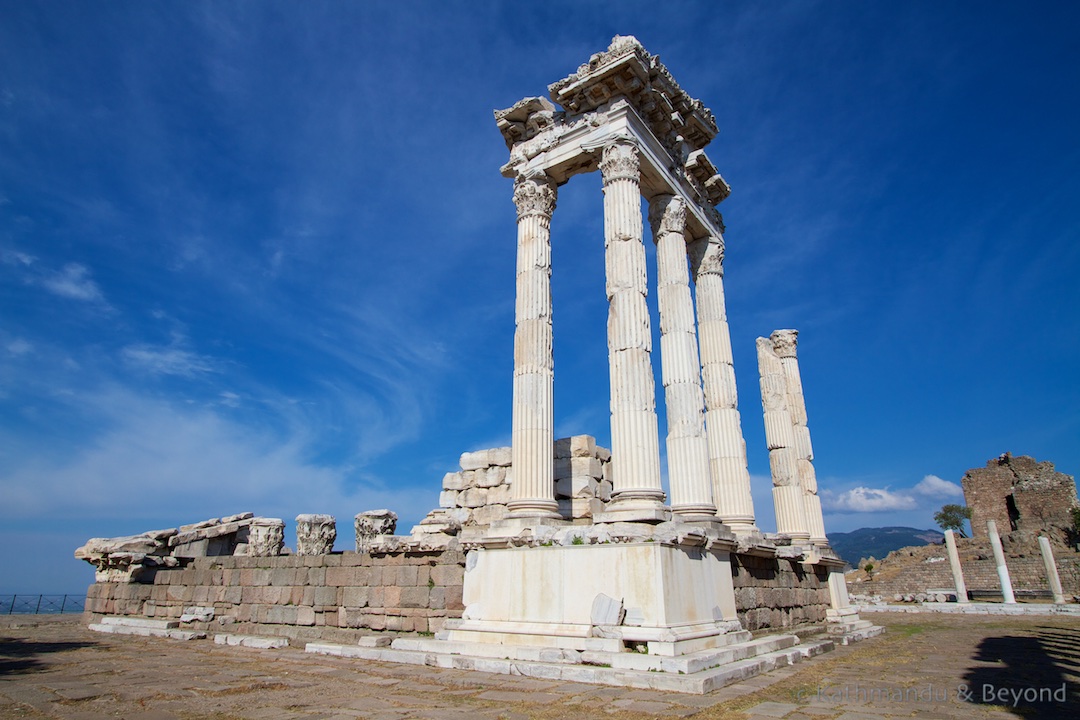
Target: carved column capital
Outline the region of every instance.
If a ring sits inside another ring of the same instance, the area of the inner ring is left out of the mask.
[[[605,186],[616,180],[627,179],[636,182],[640,182],[640,165],[639,152],[635,142],[629,137],[618,136],[603,147],[602,156],[599,165]]]
[[[663,234],[672,233],[683,234],[686,227],[686,205],[682,198],[672,195],[658,195],[651,199],[649,206],[649,220],[655,242]]]
[[[706,236],[689,243],[688,248],[692,271],[695,278],[708,274],[723,276],[724,245],[722,239],[711,236]]]
[[[550,219],[555,209],[557,194],[557,187],[555,181],[544,173],[522,173],[517,176],[514,185],[513,199],[517,209],[519,219],[529,215],[539,215]]]
[[[795,358],[797,355],[797,341],[798,331],[793,329],[782,329],[771,332],[770,339],[777,355],[782,358]]]

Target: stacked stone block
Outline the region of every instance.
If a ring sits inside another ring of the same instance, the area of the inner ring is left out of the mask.
[[[413,535],[441,533],[453,535],[465,528],[483,529],[507,517],[513,479],[511,447],[502,447],[461,454],[460,470],[446,474],[443,479],[439,508],[429,513],[412,531]],[[555,496],[560,516],[568,520],[586,519],[605,509],[612,489],[609,469],[611,454],[607,449],[597,446],[593,436],[580,435],[556,440],[553,448]]]
[[[558,503],[560,516],[568,520],[583,520],[605,511],[611,496],[612,486],[610,475],[610,464],[611,454],[607,449],[597,446],[594,438],[587,434],[556,440],[554,451],[555,496]]]

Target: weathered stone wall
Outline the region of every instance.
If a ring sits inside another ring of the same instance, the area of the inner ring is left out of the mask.
[[[1016,531],[1043,534],[1060,543],[1069,542],[1069,530],[1072,526],[1071,510],[1078,505],[1075,482],[1071,476],[1056,471],[1052,462],[1039,462],[1028,456],[1014,457],[1007,453],[988,462],[985,468],[970,469],[961,480],[967,506],[972,510],[971,524],[974,538],[987,540],[987,521],[994,520],[1000,532],[1004,534]]]
[[[732,554],[731,561],[737,613],[745,629],[752,630],[767,628],[789,628],[804,624],[823,622],[830,603],[826,568],[815,566],[808,571],[800,562],[781,559]]]
[[[128,615],[176,620],[190,606],[214,607],[216,622],[237,623],[238,630],[296,637],[291,628],[351,628],[372,630],[436,632],[448,617],[460,617],[465,553],[454,550],[374,555],[351,552],[316,556],[242,557],[209,557],[192,559],[183,567],[157,570],[152,583],[95,583],[88,590],[86,611],[95,615]]]
[[[182,567],[158,570],[150,583],[96,583],[88,589],[86,611],[92,616],[123,615],[176,620],[191,606],[214,607],[215,618],[209,629],[310,639],[386,631],[437,632],[447,618],[461,617],[465,554],[458,550],[439,551],[378,554],[347,552],[321,556],[229,557],[192,558]],[[732,554],[732,568],[738,616],[746,629],[785,628],[823,621],[829,601],[827,578],[822,568],[807,570],[798,562]]]

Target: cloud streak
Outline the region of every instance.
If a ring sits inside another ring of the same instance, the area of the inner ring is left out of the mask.
[[[86,302],[97,303],[104,303],[105,299],[101,289],[91,277],[91,271],[86,267],[78,263],[68,263],[59,271],[47,274],[40,282],[45,289],[54,294],[64,298]]]
[[[169,375],[188,378],[207,373],[219,372],[219,363],[214,359],[178,347],[166,346],[156,346],[145,344],[138,344],[125,347],[120,352],[125,363],[134,368],[158,375]]]

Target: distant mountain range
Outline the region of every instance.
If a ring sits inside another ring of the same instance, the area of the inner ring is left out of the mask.
[[[910,546],[920,546],[932,543],[941,543],[944,539],[943,533],[936,530],[923,530],[907,527],[884,527],[880,528],[862,528],[854,531],[827,533],[831,545],[838,555],[853,567],[862,559],[871,557],[882,559],[891,551]]]

